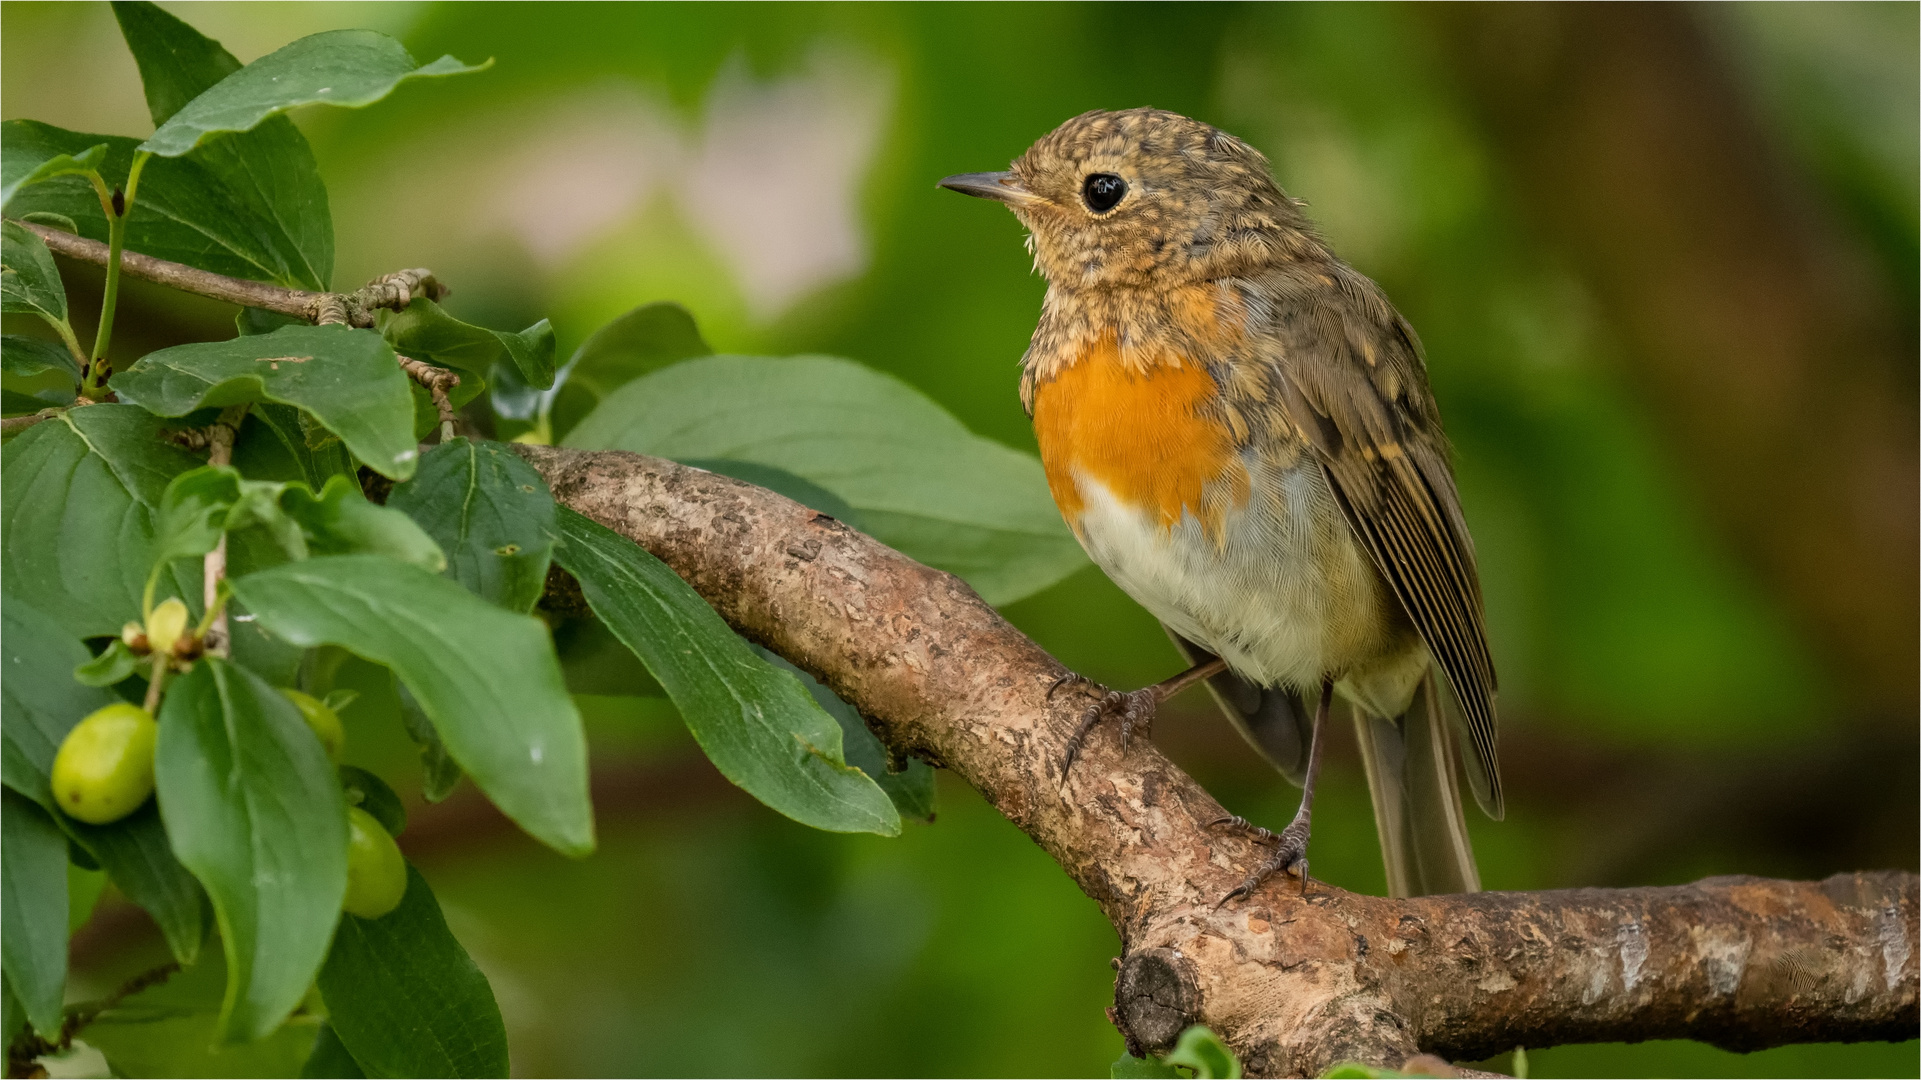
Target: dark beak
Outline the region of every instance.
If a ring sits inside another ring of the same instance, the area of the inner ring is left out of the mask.
[[[947,177],[940,181],[937,186],[971,196],[992,199],[1012,204],[1026,203],[1034,198],[1010,171],[981,173],[959,174]]]

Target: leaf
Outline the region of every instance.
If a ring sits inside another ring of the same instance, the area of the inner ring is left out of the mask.
[[[233,581],[234,594],[273,633],[303,647],[334,643],[394,670],[420,702],[454,758],[501,809],[535,837],[567,854],[582,855],[594,848],[592,814],[587,792],[586,749],[579,715],[566,693],[547,631],[539,620],[492,606],[453,582],[392,559],[367,554],[319,557],[254,573]]]
[[[395,480],[411,476],[418,450],[413,435],[409,382],[390,347],[376,333],[339,326],[289,326],[268,334],[177,346],[149,354],[109,381],[116,393],[161,416],[179,417],[202,408],[265,400],[295,406],[309,413],[344,442],[347,449],[370,468]]]
[[[406,817],[403,804],[391,787],[374,774],[354,766],[340,766],[338,771],[347,805],[360,807],[376,819],[393,836],[399,836],[405,829]]]
[[[66,931],[69,937],[89,922],[107,879],[107,875],[96,869],[84,868],[70,861],[67,865],[67,874],[69,905]]]
[[[158,802],[177,855],[208,889],[227,956],[228,979],[218,1032],[221,1042],[251,1041],[271,1033],[300,1002],[325,954],[346,888],[346,812],[337,778],[320,743],[292,703],[255,675],[215,657],[205,657],[170,685],[162,706],[155,759]]]
[[[325,1024],[321,1028],[309,1057],[302,1066],[299,1075],[304,1080],[322,1080],[326,1078],[344,1078],[348,1080],[360,1080],[365,1077],[365,1073],[344,1046],[330,1024]]]
[[[41,238],[15,221],[0,222],[0,311],[38,315],[50,324],[65,324],[67,309],[64,286],[50,252]]]
[[[369,30],[338,30],[303,37],[233,73],[171,115],[139,149],[164,157],[180,157],[214,134],[246,131],[268,118],[302,105],[321,104],[359,108],[381,100],[406,78],[443,76],[483,70],[493,62],[469,67],[447,55],[425,66],[416,65],[398,41]]]
[[[935,816],[935,771],[922,760],[908,758],[899,773],[891,771],[888,751],[868,727],[860,712],[805,672],[771,651],[756,646],[756,651],[769,663],[793,674],[826,712],[836,720],[842,731],[845,760],[875,781],[888,796],[901,816],[931,823]]]
[[[0,775],[5,785],[49,810],[55,806],[48,779],[57,750],[71,728],[92,711],[120,700],[109,691],[79,684],[69,673],[90,658],[87,648],[53,619],[10,594],[0,606],[0,657],[4,662],[0,679]]]
[[[192,157],[225,187],[225,195],[238,214],[255,224],[255,234],[296,288],[326,289],[331,279],[335,243],[327,195],[309,144],[289,118],[275,116],[249,131],[206,143]],[[221,45],[151,3],[115,2],[114,13],[137,64],[154,124],[159,127],[189,102],[242,67]]]
[[[67,674],[87,657],[86,647],[49,616],[9,594],[0,609],[0,721],[5,785],[51,810],[56,809],[48,781],[54,756],[69,730],[86,715],[120,699],[108,691],[82,685]],[[125,819],[105,826],[86,825],[55,811],[58,824],[105,869],[120,890],[154,917],[180,961],[192,962],[202,940],[203,912],[200,887],[173,854],[154,805],[150,803]]]
[[[240,1078],[293,1076],[310,1054],[320,1022],[312,1016],[298,1015],[259,1041],[237,1045],[217,1045],[218,1012],[211,1008],[187,1008],[165,1005],[124,1004],[106,1012],[86,1028],[84,1040],[102,1053],[114,1077]]]
[[[46,157],[32,156],[14,157],[10,155],[0,159],[0,204],[6,204],[20,188],[62,176],[85,176],[98,173],[106,157],[108,146],[102,141],[74,154],[56,153]]]
[[[4,973],[0,971],[0,1004],[0,1034],[0,1040],[10,1046],[15,1036],[26,1023],[25,1012],[12,990],[10,982],[6,981]]]
[[[1113,1080],[1182,1080],[1185,1074],[1153,1057],[1137,1058],[1124,1052],[1110,1067],[1109,1074]]]
[[[122,639],[114,638],[101,654],[75,667],[71,673],[75,681],[90,687],[111,687],[132,676],[144,666],[144,659],[131,651]]]
[[[0,892],[0,967],[35,1029],[45,1037],[56,1038],[60,1029],[67,968],[68,907],[66,839],[45,810],[10,790],[0,792]]]
[[[168,439],[163,423],[136,405],[98,404],[68,410],[29,429],[6,446],[0,474],[0,570],[10,598],[18,598],[51,616],[74,638],[117,635],[126,622],[140,616],[146,569],[153,565],[155,508],[172,477],[203,463]],[[194,608],[201,597],[200,566],[185,561],[174,566],[159,595],[178,594]]]
[[[162,494],[156,526],[155,562],[201,556],[213,550],[228,526],[228,519],[240,497],[240,474],[232,468],[208,465],[175,476]]]
[[[303,481],[313,490],[321,490],[333,476],[354,477],[355,465],[339,439],[329,438],[319,447],[309,446],[299,410],[290,406],[261,402],[250,408],[237,436],[231,462],[244,475],[257,480]]]
[[[447,574],[486,600],[516,612],[529,612],[544,590],[554,540],[554,501],[540,473],[501,444],[459,438],[437,445],[423,457],[414,478],[392,489],[387,508],[407,514],[448,553]]]
[[[1168,1065],[1190,1068],[1197,1080],[1240,1080],[1242,1070],[1236,1055],[1205,1025],[1192,1025],[1182,1032],[1173,1050],[1161,1059]]]
[[[713,351],[701,337],[692,316],[681,306],[667,301],[638,306],[599,328],[577,349],[559,377],[556,388],[544,395],[514,397],[495,392],[503,414],[529,420],[539,411],[549,412],[555,438],[563,436],[596,404],[624,384],[644,374],[690,358],[710,355]]]
[[[275,170],[259,174],[230,160],[238,152],[219,140],[184,158],[152,158],[147,161],[127,224],[126,249],[211,271],[306,290],[324,290],[332,257],[331,223],[325,208],[325,193],[310,149],[290,121],[274,121],[241,138],[269,143],[264,158]],[[69,131],[34,121],[16,120],[0,123],[0,161],[44,161],[103,143],[108,149],[99,169],[109,187],[125,187],[139,141],[132,138]],[[106,243],[110,224],[91,182],[71,174],[21,188],[6,205],[8,215],[41,220],[52,214],[66,219],[77,234]],[[315,236],[315,220],[326,223],[325,236]]]
[[[566,438],[566,445],[589,449],[624,449],[682,460],[708,458],[751,462],[789,471],[838,495],[858,510],[869,534],[921,561],[959,575],[992,604],[1006,604],[1044,588],[1085,565],[1085,556],[1059,517],[1037,459],[971,433],[911,386],[846,360],[823,357],[781,359],[723,356],[684,361],[632,381],[614,392]]]
[[[681,578],[637,544],[563,506],[556,515],[562,540],[554,558],[577,578],[594,613],[642,660],[676,705],[701,748],[727,778],[770,807],[802,823],[830,831],[899,835],[901,819],[887,796],[871,778],[844,761],[841,726],[821,708],[793,676],[764,662]]]
[[[375,921],[344,915],[318,982],[329,1011],[331,1026],[355,1061],[372,1077],[506,1077],[509,1063],[504,1024],[488,981],[449,930],[431,890],[417,870],[409,866],[407,891],[398,909]]]
[[[486,377],[500,360],[509,360],[526,385],[543,388],[553,385],[555,374],[555,337],[549,321],[544,319],[518,333],[497,331],[465,323],[447,314],[441,307],[426,297],[415,297],[407,310],[383,318],[381,332],[399,353]]]
[[[175,958],[185,965],[197,959],[206,927],[206,897],[200,884],[175,855],[156,804],[151,801],[130,816],[104,826],[89,825],[61,815],[60,826],[99,863],[119,890],[149,913],[161,930]]]
[[[303,484],[289,484],[281,496],[279,505],[289,518],[303,527],[311,553],[318,555],[363,553],[385,555],[436,573],[447,567],[448,559],[438,543],[406,514],[395,508],[374,505],[366,499],[357,482],[347,475],[334,475],[317,497]]]
[[[428,803],[437,803],[449,796],[465,774],[449,753],[434,724],[407,686],[396,679],[394,685],[403,725],[410,739],[416,743],[422,760],[422,796]]]
[[[60,343],[37,338],[9,334],[0,337],[0,365],[7,374],[26,376],[34,375],[46,370],[58,370],[77,379],[81,372],[71,353]]]

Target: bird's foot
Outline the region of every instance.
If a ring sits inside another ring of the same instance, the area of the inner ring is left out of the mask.
[[[1298,870],[1300,893],[1304,896],[1309,881],[1307,851],[1311,830],[1310,820],[1304,815],[1298,817],[1278,834],[1250,824],[1241,818],[1232,816],[1217,820],[1213,825],[1233,824],[1253,830],[1262,841],[1274,843],[1274,849],[1241,883],[1221,898],[1215,905],[1217,909],[1233,899],[1250,895],[1269,877],[1277,873],[1291,874]]]
[[[1119,721],[1122,752],[1126,752],[1129,743],[1137,729],[1144,738],[1149,734],[1158,705],[1163,698],[1158,686],[1128,692],[1110,691],[1084,713],[1068,744],[1061,774],[1063,788],[1089,734],[1105,719],[1115,718]]]

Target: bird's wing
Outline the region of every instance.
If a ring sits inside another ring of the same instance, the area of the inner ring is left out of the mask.
[[[1485,811],[1499,818],[1503,803],[1497,765],[1494,697],[1496,678],[1486,638],[1482,600],[1472,544],[1464,522],[1437,411],[1414,334],[1373,283],[1342,266],[1273,284],[1299,302],[1277,304],[1272,324],[1283,408],[1292,427],[1315,451],[1347,519],[1447,677],[1464,716],[1469,784]]]

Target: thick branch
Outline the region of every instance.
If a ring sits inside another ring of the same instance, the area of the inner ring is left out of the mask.
[[[1343,1058],[1393,1065],[1422,1050],[1470,1060],[1520,1045],[1687,1036],[1743,1051],[1787,1042],[1914,1038],[1917,1026],[1917,877],[1900,873],[1845,874],[1817,884],[1729,877],[1680,887],[1388,899],[1356,895],[1316,882],[1305,899],[1277,879],[1246,901],[1213,908],[1262,853],[1238,831],[1210,831],[1220,805],[1151,746],[1136,743],[1123,760],[1111,736],[1095,736],[1063,793],[1058,772],[1068,734],[1095,691],[1084,688],[1046,696],[1064,669],[952,576],[920,565],[835,521],[770,492],[717,475],[638,455],[519,446],[564,503],[634,539],[684,576],[731,624],[817,675],[866,714],[889,746],[956,771],[1058,861],[1113,922],[1124,944],[1114,1017],[1133,1048],[1164,1049],[1187,1023],[1205,1022],[1229,1040],[1255,1075],[1315,1075]]]

